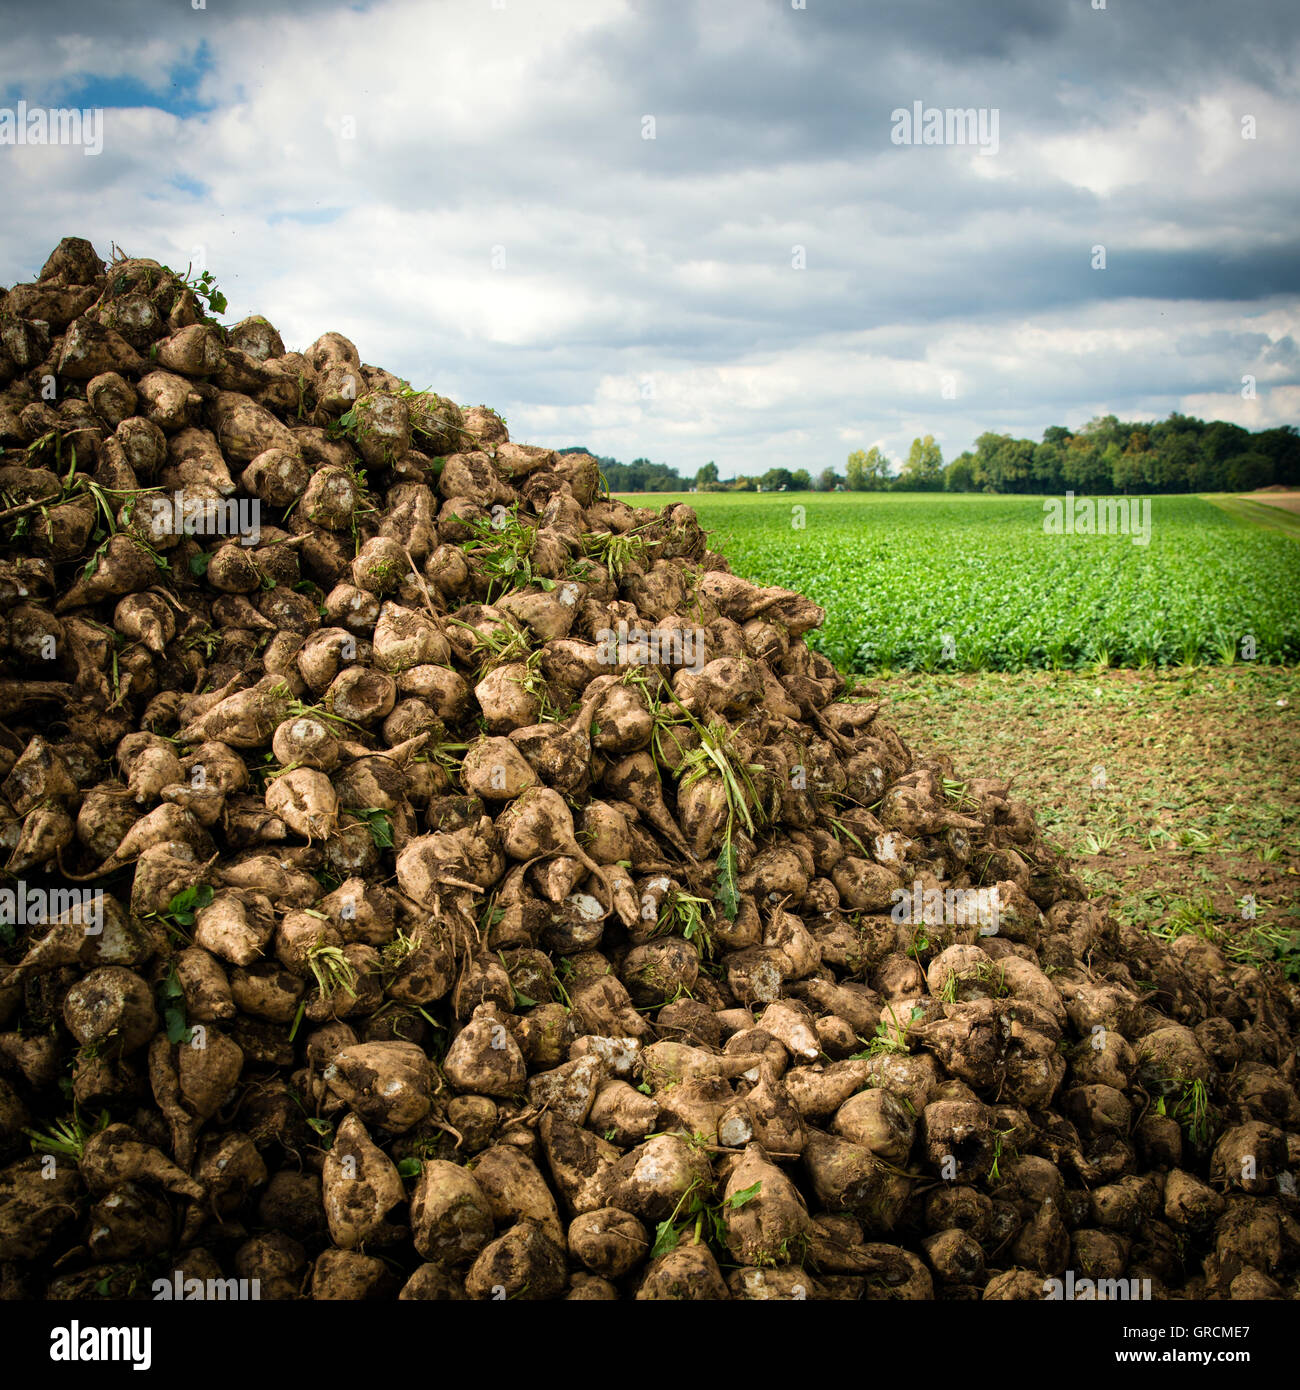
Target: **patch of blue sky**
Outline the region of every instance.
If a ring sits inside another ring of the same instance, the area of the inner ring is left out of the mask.
[[[202,80],[212,68],[213,60],[206,42],[200,42],[191,55],[179,60],[155,82],[146,82],[131,76],[106,76],[90,72],[48,94],[22,92],[29,102],[80,108],[127,108],[152,107],[184,119],[213,109],[214,103],[199,97]]]
[[[285,222],[303,225],[326,225],[338,219],[347,210],[341,207],[328,207],[324,208],[287,210],[270,213],[267,217],[267,223],[272,226]]]
[[[170,187],[193,198],[200,199],[207,197],[210,191],[209,186],[186,175],[174,175],[167,181]]]

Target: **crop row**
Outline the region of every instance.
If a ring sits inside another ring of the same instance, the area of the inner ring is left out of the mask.
[[[805,593],[827,609],[826,622],[813,644],[849,670],[1080,668],[1098,664],[1136,667],[1220,663],[1244,659],[1291,663],[1300,658],[1300,549],[1292,539],[1257,531],[1195,496],[1153,498],[1149,542],[1141,545],[1130,535],[1056,535],[1045,533],[1043,499],[1015,497],[874,496],[869,494],[741,496],[698,494],[687,498],[738,574]]]

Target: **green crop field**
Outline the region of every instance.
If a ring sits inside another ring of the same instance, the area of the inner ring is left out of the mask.
[[[711,494],[638,494],[627,499],[642,507],[686,500],[740,575],[802,592],[827,609],[826,624],[812,642],[845,670],[987,670],[1220,664],[1249,655],[1249,637],[1257,661],[1294,663],[1300,656],[1300,544],[1283,531],[1262,529],[1244,514],[1190,495],[1152,498],[1150,544],[1139,545],[1128,535],[1048,535],[1042,497],[858,493]]]

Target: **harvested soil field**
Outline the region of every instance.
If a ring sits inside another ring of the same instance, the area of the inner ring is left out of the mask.
[[[1293,492],[1269,490],[1252,494],[1243,495],[1249,500],[1254,500],[1295,513],[1300,513],[1300,492]]]
[[[1278,963],[1293,980],[1300,975],[1300,684],[1295,669],[1242,664],[1227,668],[1020,675],[900,675],[874,684],[891,702],[887,715],[908,741],[950,755],[959,767],[985,759],[999,767],[1034,809],[1045,834],[1072,857],[1076,874],[1121,919],[1165,935],[1198,931],[1255,963]],[[1224,798],[1224,788],[1250,787],[1250,797]]]
[[[1300,537],[1300,513],[1284,504],[1275,502],[1276,493],[1258,492],[1240,495],[1224,494],[1202,494],[1202,500],[1213,505],[1230,516],[1256,530],[1298,541]]]
[[[227,1277],[255,1282],[261,1298],[453,1300],[1043,1300],[1132,1279],[1151,1298],[1286,1299],[1299,1292],[1297,995],[1278,963],[1245,961],[1205,933],[1159,937],[1113,914],[1054,845],[1005,773],[956,766],[919,727],[907,739],[804,641],[825,616],[809,599],[734,576],[685,505],[638,509],[602,495],[596,459],[514,443],[488,407],[464,408],[371,366],[337,333],[292,353],[263,318],[223,328],[208,317],[212,286],[66,239],[34,282],[0,297],[0,426],[6,667],[0,679],[0,826],[14,902],[0,972],[0,1291],[10,1298],[130,1298]]]

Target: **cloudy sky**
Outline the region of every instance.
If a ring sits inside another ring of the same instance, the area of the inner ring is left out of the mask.
[[[989,428],[1037,438],[1053,422],[1078,426],[1097,413],[1156,419],[1174,409],[1259,427],[1300,421],[1300,87],[1300,13],[1293,0],[662,0],[40,0],[0,0],[0,105],[103,107],[104,150],[0,146],[0,284],[31,279],[62,234],[172,263],[205,262],[230,298],[228,321],[260,311],[298,348],[330,329],[350,335],[365,359],[463,401],[498,406],[516,439],[670,462],[687,473],[713,458],[724,475],[776,466],[841,467],[849,449],[877,443],[899,459],[916,433],[933,432],[950,458]],[[997,146],[900,144],[894,112],[917,104],[997,113]],[[1256,399],[1242,399],[1242,376],[1257,379]]]

